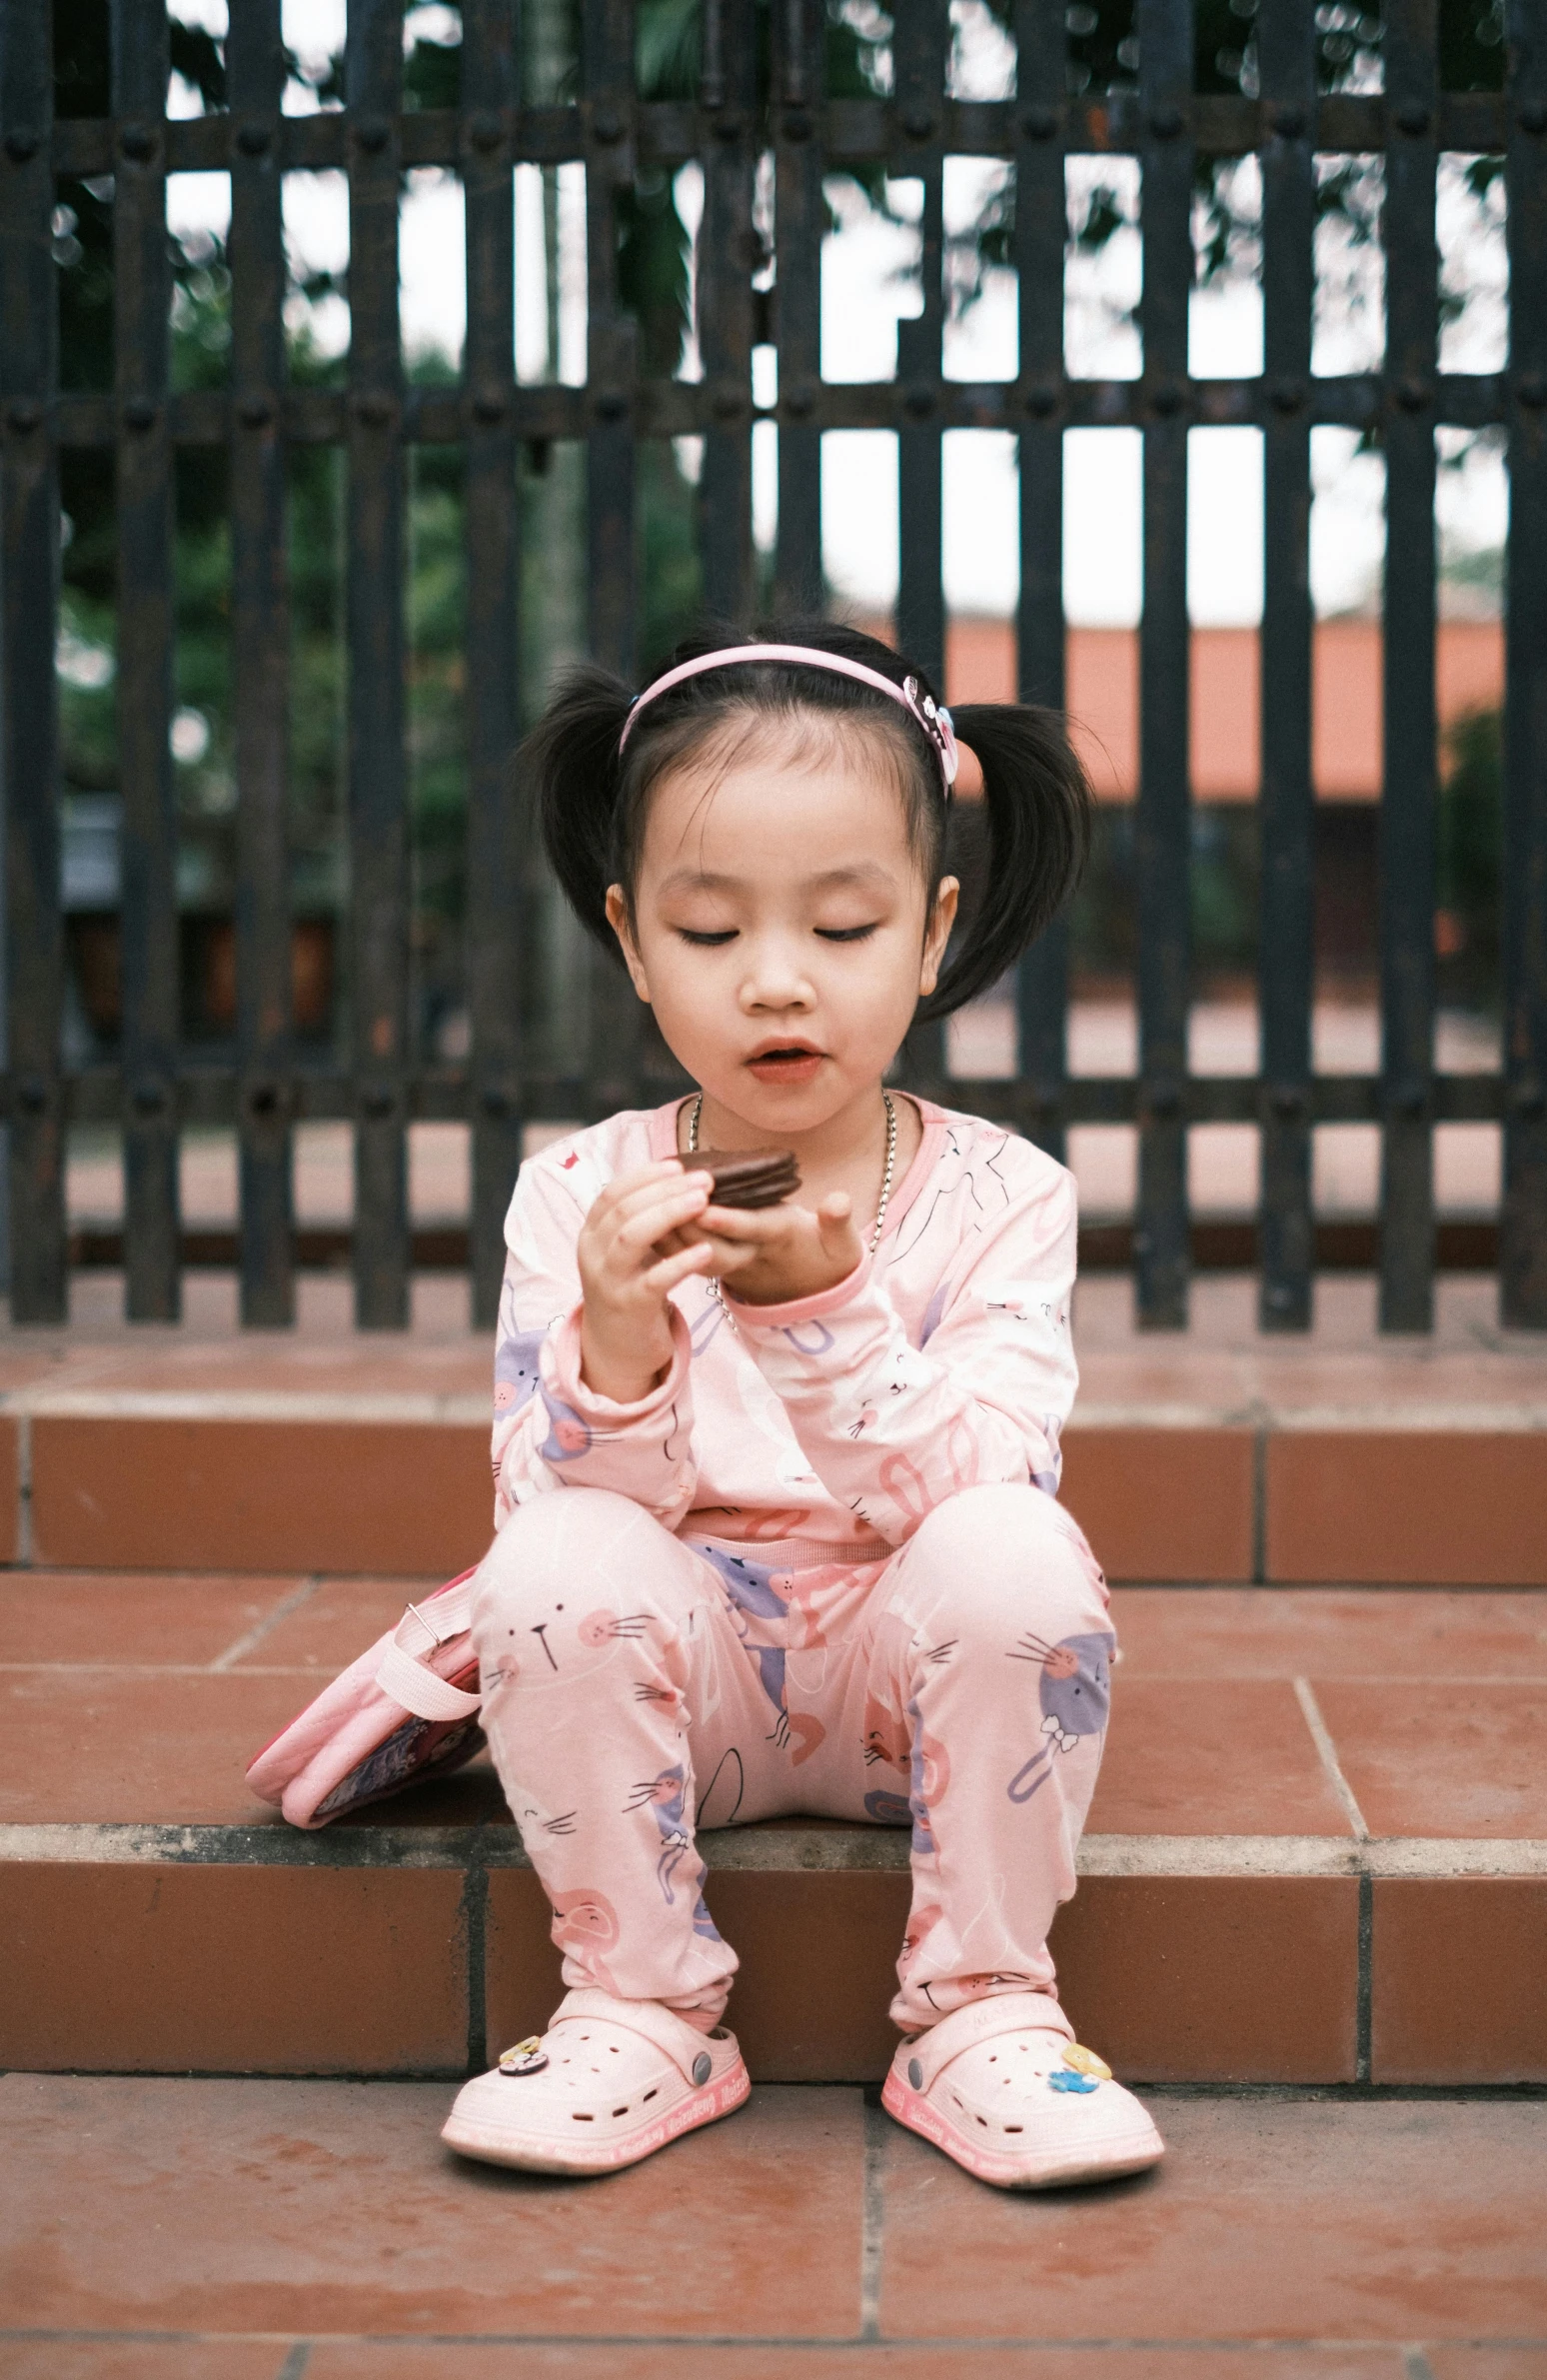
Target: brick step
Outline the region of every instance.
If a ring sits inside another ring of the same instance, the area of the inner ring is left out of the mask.
[[[1062,1992],[1080,2030],[1132,2079],[1181,2082],[1464,2084],[1547,2081],[1547,1594],[1525,1591],[1119,1588],[1113,1606],[1122,1647],[1108,1751],[1080,1861],[1083,1884],[1053,1932]],[[453,2075],[544,2020],[559,1987],[542,1896],[487,1766],[413,1790],[349,1826],[303,1835],[248,1800],[244,1760],[401,1608],[402,1581],[17,1572],[0,1579],[0,1881],[9,1954],[0,1978],[0,2064],[27,2069]],[[756,2075],[769,2080],[866,2081],[881,2073],[891,2041],[885,2010],[908,1895],[904,1835],[808,1819],[705,1833],[711,1908],[744,1957],[733,2010]]]
[[[485,1398],[286,1391],[48,1390],[14,1393],[0,1415],[0,1561],[64,1567],[451,1574],[482,1557],[493,1525]],[[1114,1580],[1547,1586],[1547,1398],[1529,1404],[1253,1407],[1083,1404],[1064,1438],[1064,1497]]]
[[[1539,1340],[1495,1329],[1477,1283],[1444,1282],[1433,1341],[1375,1341],[1362,1289],[1333,1281],[1318,1290],[1318,1329],[1302,1339],[1257,1334],[1249,1282],[1198,1282],[1195,1328],[1179,1338],[1134,1332],[1125,1284],[1099,1280],[1080,1287],[1075,1322],[1084,1379],[1066,1446],[1064,1493],[1113,1579],[1144,1581],[1547,1586],[1547,1381]],[[306,1287],[295,1334],[242,1334],[198,1278],[188,1284],[188,1322],[169,1332],[95,1319],[59,1331],[0,1329],[0,1562],[77,1567],[448,1575],[483,1554],[491,1526],[489,1344],[417,1292],[420,1327],[402,1336],[349,1330],[346,1289]]]

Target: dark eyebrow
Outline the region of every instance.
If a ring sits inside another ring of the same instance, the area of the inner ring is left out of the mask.
[[[850,888],[880,892],[892,889],[894,879],[888,871],[876,863],[864,862],[827,871],[805,881],[809,889],[819,891]],[[672,871],[663,881],[659,889],[661,897],[689,891],[736,891],[744,880],[728,875],[711,873],[689,868]]]

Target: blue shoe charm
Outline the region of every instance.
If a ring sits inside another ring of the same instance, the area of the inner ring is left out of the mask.
[[[1050,2073],[1047,2078],[1049,2088],[1062,2093],[1081,2095],[1094,2092],[1099,2086],[1097,2080],[1065,2068]]]

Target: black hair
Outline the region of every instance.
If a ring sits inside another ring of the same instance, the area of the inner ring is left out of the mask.
[[[621,956],[605,911],[608,887],[620,883],[631,904],[642,854],[650,791],[665,773],[697,756],[722,766],[770,717],[842,736],[858,730],[892,775],[906,815],[909,842],[931,893],[943,872],[948,807],[935,748],[909,712],[879,691],[831,672],[785,663],[759,663],[705,673],[667,692],[643,710],[622,754],[619,745],[635,697],[621,679],[591,664],[571,671],[517,757],[518,780],[535,794],[544,842],[561,886],[586,929],[616,957]],[[968,703],[951,712],[955,735],[979,762],[987,847],[976,908],[955,934],[938,985],[918,1015],[942,1018],[993,984],[1059,911],[1078,883],[1089,845],[1091,796],[1059,713],[1033,706]],[[754,642],[798,645],[864,664],[900,685],[911,674],[923,695],[938,696],[917,666],[878,640],[840,623],[816,619],[774,623],[753,635],[735,630],[702,634],[679,644],[650,681],[691,659]]]

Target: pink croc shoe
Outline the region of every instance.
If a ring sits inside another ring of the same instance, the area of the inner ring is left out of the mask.
[[[1014,1992],[979,2000],[952,2012],[923,2034],[898,2046],[881,2096],[887,2110],[978,2178],[1001,2188],[1032,2189],[1102,2181],[1144,2170],[1163,2157],[1163,2143],[1146,2111],[1093,2053],[1078,2047],[1061,2009],[1043,1993]]]
[[[532,2171],[571,2174],[604,2173],[640,2161],[683,2134],[731,2113],[746,2100],[752,2086],[735,2037],[723,2027],[707,2035],[658,2002],[620,1999],[595,1987],[569,1991],[545,2034],[507,2051],[496,2068],[463,2086],[441,2138],[465,2156]]]

